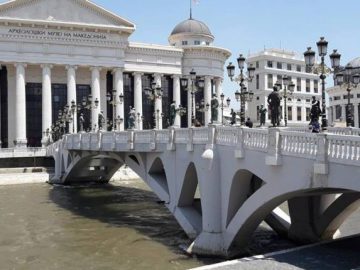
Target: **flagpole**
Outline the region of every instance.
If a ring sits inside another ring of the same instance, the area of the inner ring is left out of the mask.
[[[192,19],[192,0],[190,0],[190,19]]]

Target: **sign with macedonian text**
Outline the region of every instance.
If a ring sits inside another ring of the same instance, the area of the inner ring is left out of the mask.
[[[31,37],[35,37],[56,38],[65,38],[63,39],[69,38],[85,40],[106,40],[108,39],[107,35],[102,33],[84,32],[75,32],[65,31],[51,30],[33,29],[11,28],[9,28],[7,34],[14,35],[22,35]]]

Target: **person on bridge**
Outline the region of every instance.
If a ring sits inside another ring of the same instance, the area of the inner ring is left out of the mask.
[[[262,103],[259,110],[260,118],[260,127],[264,125],[265,127],[266,117],[267,109],[265,108],[263,104]]]
[[[247,118],[247,122],[246,120],[245,125],[246,126],[250,128],[253,128],[253,123],[250,118]]]
[[[231,125],[235,125],[236,123],[236,113],[232,108],[231,110],[231,114],[230,112],[231,116]]]
[[[273,126],[273,127],[278,126],[280,126],[280,104],[281,98],[278,92],[278,90],[276,86],[273,87],[273,92],[269,94],[268,99],[268,104],[270,108],[271,114],[271,122]]]

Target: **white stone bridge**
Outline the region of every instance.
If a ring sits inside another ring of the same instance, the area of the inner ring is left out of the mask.
[[[190,238],[195,239],[189,250],[197,254],[228,256],[241,252],[257,227],[264,219],[277,233],[301,242],[311,242],[332,238],[338,235],[337,230],[346,218],[360,205],[360,131],[352,129],[333,130],[334,133],[314,134],[300,129],[296,130],[276,128],[264,129],[253,129],[234,127],[211,126],[207,128],[199,128],[137,131],[88,133],[68,135],[62,140],[48,147],[47,154],[54,157],[56,163],[54,183],[69,184],[74,182],[89,181],[107,182],[122,165],[126,164],[141,177],[164,203]],[[278,206],[287,201],[289,210],[289,215],[281,210]]]

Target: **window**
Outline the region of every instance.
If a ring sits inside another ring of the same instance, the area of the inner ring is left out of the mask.
[[[329,101],[332,101],[334,99],[331,97],[329,97]]]
[[[344,99],[348,99],[348,95],[344,95],[343,97]],[[352,94],[350,94],[350,99],[354,98],[354,95]]]
[[[182,45],[188,45],[188,41],[182,41]]]
[[[297,99],[297,102],[301,102],[301,99]]]
[[[306,121],[310,121],[310,108],[307,107],[306,110]]]
[[[309,103],[312,101],[310,99],[306,99],[306,102]]]
[[[210,44],[210,42],[206,42],[206,45],[209,46]]]
[[[260,100],[260,99],[259,95],[257,98],[256,96],[256,100]]]
[[[271,61],[267,61],[267,67],[272,68],[273,66],[273,62]]]
[[[268,79],[267,88],[272,89],[273,87],[273,75],[272,74],[268,74]]]
[[[287,70],[292,70],[292,65],[291,64],[287,64]]]
[[[310,92],[310,79],[306,79],[306,92]]]
[[[301,92],[301,78],[297,78],[297,91],[300,92]]]
[[[199,40],[195,40],[194,43],[194,45],[200,45],[200,41]]]
[[[281,62],[277,62],[277,69],[282,69],[282,63]]]
[[[334,96],[334,101],[339,100],[342,98],[339,96]]]
[[[256,67],[258,70],[259,66],[259,61],[256,61]]]
[[[296,71],[299,72],[301,72],[301,65],[297,65],[296,67]]]
[[[314,93],[318,93],[318,80],[314,80]]]
[[[302,121],[302,107],[299,107],[298,105],[297,110],[297,121]]]
[[[291,121],[292,121],[293,118],[292,113],[292,106],[289,106],[288,109],[288,120]]]
[[[357,94],[357,98],[360,98],[360,94]]]
[[[335,117],[336,119],[340,119],[342,115],[342,109],[340,105],[336,105],[335,108]]]
[[[259,89],[260,88],[259,83],[260,85],[259,78],[259,74],[256,74],[256,89]]]
[[[280,82],[282,85],[282,75],[277,75],[277,82]]]

